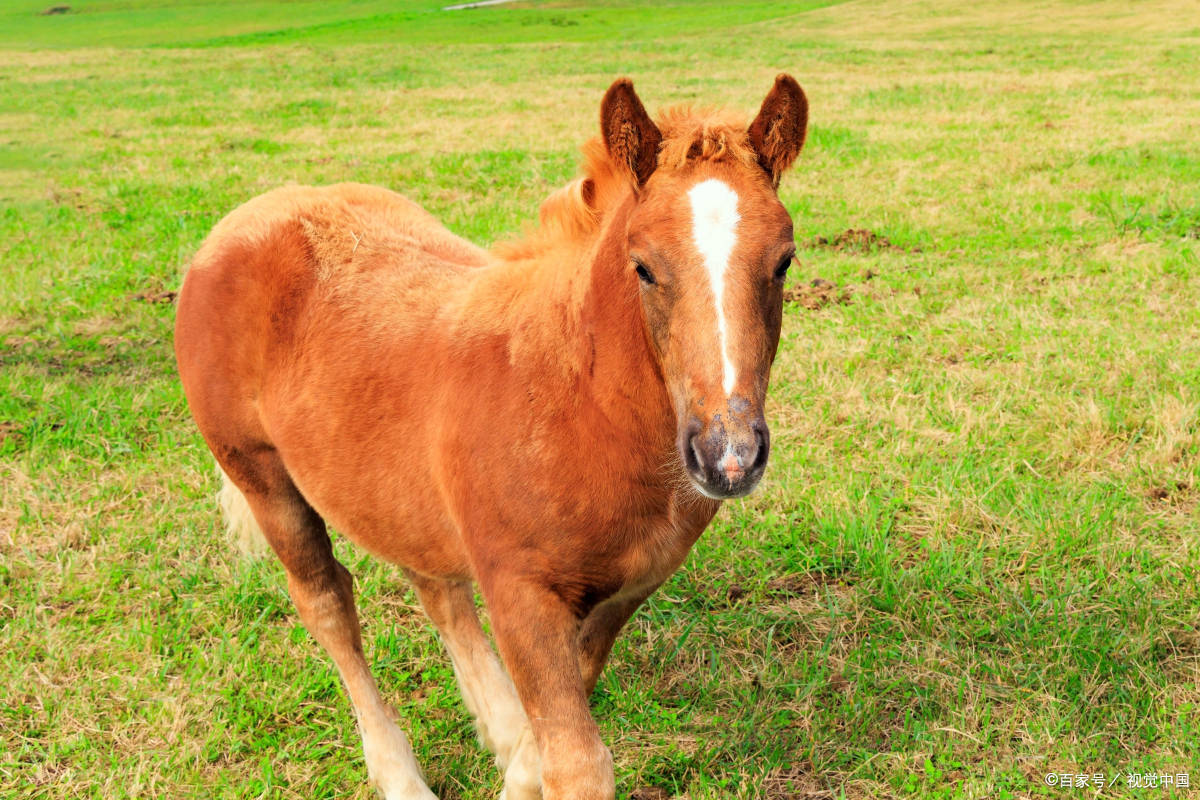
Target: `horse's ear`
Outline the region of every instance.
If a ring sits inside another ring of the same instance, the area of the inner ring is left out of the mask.
[[[758,115],[748,129],[749,142],[757,155],[759,163],[771,178],[773,186],[777,187],[782,173],[788,169],[799,153],[805,141],[808,111],[807,99],[800,85],[789,74],[780,74],[764,101]]]
[[[650,118],[633,88],[632,82],[625,77],[614,82],[606,92],[601,105],[601,129],[607,152],[616,164],[628,166],[630,177],[638,187],[644,185],[657,166],[658,149],[662,139],[661,133]]]

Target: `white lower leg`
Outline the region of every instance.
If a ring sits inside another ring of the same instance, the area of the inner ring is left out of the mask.
[[[379,693],[374,681],[364,666],[353,675],[342,674],[353,704],[363,745],[364,755],[370,779],[386,800],[438,800],[425,783],[408,737],[391,719],[388,708]]]
[[[410,743],[404,732],[388,718],[385,707],[380,703],[369,715],[359,713],[359,728],[363,743],[364,756],[372,783],[376,786],[386,800],[436,800],[436,796],[427,788]]]
[[[407,737],[392,720],[366,662],[362,648],[359,626],[354,606],[351,574],[325,551],[327,573],[302,578],[289,570],[289,590],[307,629],[331,656],[338,669],[351,700],[358,722],[366,762],[371,780],[387,800],[438,800],[426,785]]]
[[[510,679],[485,641],[478,643],[473,647],[447,634],[444,638],[465,703],[476,720],[476,727],[482,744],[496,755],[498,765],[503,770],[509,765],[521,740],[522,732],[528,730],[528,722]]]
[[[541,759],[534,736],[527,722],[518,735],[517,744],[510,763],[505,771],[504,787],[499,800],[541,800]]]

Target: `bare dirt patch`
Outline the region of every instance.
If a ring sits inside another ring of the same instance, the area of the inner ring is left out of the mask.
[[[630,794],[630,800],[669,800],[671,796],[669,792],[661,788],[645,786],[634,789]]]
[[[3,445],[7,440],[12,439],[19,442],[21,434],[22,427],[19,423],[12,421],[0,421],[0,445]]]
[[[848,679],[840,672],[835,671],[830,674],[828,681],[829,688],[835,692],[847,694],[851,691],[851,685]]]
[[[177,291],[167,290],[150,289],[145,291],[130,294],[128,299],[135,300],[156,304],[169,304],[174,303],[178,295]]]
[[[848,229],[831,237],[819,236],[814,238],[808,245],[812,248],[823,248],[846,252],[871,253],[891,249],[901,250],[905,249],[894,244],[885,236],[878,234],[867,229]]]
[[[769,595],[778,598],[784,598],[803,597],[814,594],[827,585],[834,585],[842,583],[842,575],[837,572],[813,572],[798,573],[777,577],[768,582],[766,588]]]
[[[833,791],[822,787],[808,766],[794,765],[783,769],[768,776],[763,786],[765,800],[822,800],[835,798]]]
[[[1145,491],[1145,496],[1152,504],[1162,507],[1171,507],[1188,508],[1195,500],[1195,493],[1191,484],[1182,480],[1155,485]]]
[[[807,286],[799,284],[784,290],[783,297],[785,302],[798,304],[809,310],[818,310],[831,304],[846,305],[852,302],[856,289],[852,286],[840,288],[833,282],[820,278],[815,278]]]

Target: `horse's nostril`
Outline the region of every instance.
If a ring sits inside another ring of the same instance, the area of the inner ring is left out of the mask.
[[[752,426],[755,434],[757,450],[753,464],[751,469],[757,469],[765,466],[769,453],[769,434],[764,423],[757,421]]]
[[[690,467],[698,471],[702,469],[704,464],[703,456],[698,443],[698,434],[691,436],[689,440],[688,457]]]
[[[688,425],[681,438],[679,449],[683,458],[685,468],[691,473],[695,474],[703,471],[704,461],[699,442],[701,427],[698,421],[692,420]]]

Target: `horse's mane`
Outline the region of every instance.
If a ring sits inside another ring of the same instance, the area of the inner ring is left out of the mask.
[[[517,238],[496,243],[491,250],[497,257],[509,260],[531,259],[557,248],[585,245],[598,233],[606,213],[622,201],[630,189],[626,168],[612,161],[601,138],[597,137],[583,145],[583,175],[550,195],[541,206],[538,225]],[[656,121],[663,138],[658,152],[657,169],[682,170],[691,162],[729,161],[752,165],[757,158],[749,144],[745,119],[737,114],[723,110],[697,109],[685,106],[665,109]]]

